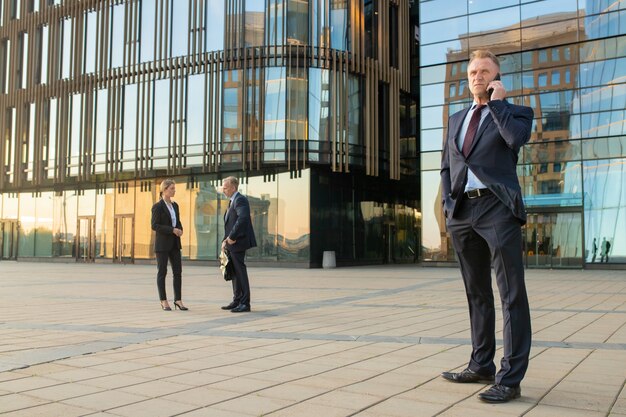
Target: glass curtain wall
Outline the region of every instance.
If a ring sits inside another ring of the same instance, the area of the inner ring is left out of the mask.
[[[530,222],[525,228],[527,266],[540,264],[557,267],[579,267],[586,263],[625,263],[626,241],[611,229],[623,227],[624,200],[620,198],[626,179],[622,168],[625,154],[623,131],[626,115],[626,25],[622,24],[626,16],[626,11],[605,2],[578,1],[509,1],[494,3],[484,2],[431,0],[420,2],[421,175],[423,220],[423,259],[430,261],[454,261],[454,256],[446,231],[440,203],[439,172],[442,146],[449,116],[469,105],[471,100],[466,81],[467,60],[471,51],[480,48],[490,49],[500,57],[503,80],[509,101],[533,107],[535,117],[530,143],[520,153],[518,171]],[[602,184],[609,179],[613,191],[603,190]],[[603,241],[608,256],[599,261]],[[596,257],[593,253],[594,239],[598,248]],[[541,232],[550,234],[541,239]]]

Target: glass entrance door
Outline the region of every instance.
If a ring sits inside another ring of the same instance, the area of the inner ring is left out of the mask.
[[[2,220],[0,223],[0,248],[1,252],[0,255],[1,259],[13,260],[17,259],[18,237],[18,226],[19,224],[17,220]]]
[[[77,241],[76,245],[77,251],[76,256],[76,260],[82,262],[94,262],[95,258],[95,216],[78,217],[78,222]]]
[[[542,213],[529,213],[527,223],[525,227],[524,246],[524,254],[527,268],[582,268],[584,253],[582,246],[582,216],[580,212],[544,212]]]
[[[114,233],[114,262],[121,263],[134,263],[134,253],[133,249],[134,245],[133,239],[134,235],[134,221],[133,216],[123,215],[115,216]]]

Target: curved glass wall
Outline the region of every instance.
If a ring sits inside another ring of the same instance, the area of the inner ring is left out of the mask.
[[[529,217],[525,230],[525,254],[527,266],[556,267],[578,267],[594,263],[624,263],[624,242],[614,230],[623,230],[624,203],[620,198],[626,176],[623,169],[626,152],[624,133],[626,118],[626,27],[623,23],[626,11],[605,2],[569,1],[500,2],[496,5],[486,2],[430,0],[420,2],[421,114],[421,174],[423,221],[423,259],[430,261],[454,261],[454,255],[446,231],[440,204],[439,174],[441,151],[449,116],[469,105],[471,99],[466,82],[467,61],[470,51],[481,48],[491,49],[500,57],[503,82],[510,102],[532,106],[535,117],[530,143],[520,151],[518,172]],[[599,261],[603,241],[608,242],[608,255]],[[609,192],[603,184],[611,184],[613,192]]]

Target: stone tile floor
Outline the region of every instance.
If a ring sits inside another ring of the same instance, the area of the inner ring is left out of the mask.
[[[484,404],[475,397],[486,386],[450,384],[439,377],[440,371],[464,369],[470,352],[468,313],[458,269],[404,266],[321,269],[250,268],[254,312],[234,314],[218,308],[231,300],[231,287],[219,277],[217,267],[184,265],[183,298],[190,311],[161,311],[157,298],[154,265],[70,264],[1,261],[0,266],[0,414],[10,416],[240,416],[388,417],[423,416],[626,416],[626,275],[625,271],[527,270],[534,338],[530,364],[520,400],[501,405]]]

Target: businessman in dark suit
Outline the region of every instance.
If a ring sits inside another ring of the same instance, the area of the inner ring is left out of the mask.
[[[225,227],[225,232],[222,244],[222,249],[229,249],[235,272],[235,276],[232,281],[234,297],[230,304],[221,308],[225,310],[229,310],[234,313],[251,311],[250,300],[250,289],[247,268],[245,264],[245,254],[247,249],[257,246],[251,219],[248,199],[238,191],[238,179],[231,176],[224,179],[222,184],[223,192],[229,199],[229,205],[224,217]]]
[[[155,245],[154,249],[157,261],[157,286],[162,309],[171,312],[167,299],[165,287],[165,279],[167,272],[168,258],[171,265],[173,274],[174,300],[174,307],[183,310],[189,310],[183,304],[181,299],[182,275],[181,252],[181,238],[183,231],[178,204],[170,199],[175,195],[175,180],[166,178],[161,184],[160,189],[161,199],[152,206],[151,227],[156,233]]]
[[[448,230],[458,257],[469,306],[472,343],[472,354],[467,368],[461,372],[443,372],[442,377],[453,382],[496,383],[479,395],[480,400],[496,403],[506,402],[521,396],[520,384],[528,367],[531,338],[530,314],[524,278],[521,226],[527,221],[516,169],[519,150],[530,138],[533,115],[532,109],[508,103],[502,82],[496,79],[500,69],[498,58],[489,51],[479,50],[471,55],[468,67],[468,84],[475,101],[472,106],[451,116],[444,145],[441,169],[442,191],[442,204]],[[491,283],[491,266],[493,266],[500,295],[503,315],[503,356],[500,369],[495,376],[494,358],[496,347],[494,298]]]

